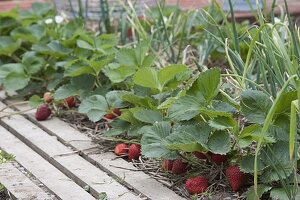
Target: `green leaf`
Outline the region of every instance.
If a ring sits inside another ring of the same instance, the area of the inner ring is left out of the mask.
[[[73,96],[78,94],[78,91],[76,87],[70,84],[66,84],[66,85],[61,86],[56,90],[54,94],[54,98],[58,100],[64,99],[68,97]]]
[[[246,119],[254,123],[263,124],[270,108],[271,108],[272,102],[269,98],[269,96],[260,91],[249,90],[245,91],[241,94],[241,110]]]
[[[83,49],[92,50],[92,51],[96,49],[95,48],[85,41],[78,39],[76,44],[77,44],[78,47]]]
[[[99,74],[102,69],[111,62],[113,61],[114,57],[114,55],[110,55],[108,56],[104,56],[98,57],[94,59],[91,61],[89,61],[89,65],[93,68],[96,74]]]
[[[123,108],[127,106],[129,105],[127,103],[122,101],[121,99],[121,95],[122,96],[128,92],[126,91],[121,91],[113,90],[115,91],[111,91],[106,94],[106,99],[109,106],[113,108]]]
[[[44,100],[37,95],[34,95],[30,97],[29,102],[30,107],[35,108],[36,108],[43,104],[44,102]]]
[[[11,35],[14,40],[18,40],[19,39],[33,43],[37,43],[45,34],[45,27],[41,25],[33,24],[35,25],[33,25],[26,27],[19,27],[15,29],[11,32]]]
[[[18,25],[18,24],[17,20],[13,17],[9,16],[1,16],[0,19],[0,31],[1,35],[4,35],[4,32],[11,30],[13,28]]]
[[[139,96],[132,93],[127,93],[129,94],[124,94],[121,98],[123,101],[128,102],[134,105],[135,106],[147,108],[153,108],[153,109],[155,108],[153,101],[154,100],[147,96],[143,97],[145,96]]]
[[[119,83],[123,81],[128,77],[133,75],[135,72],[136,71],[135,68],[128,66],[120,66],[120,65],[116,63],[112,63],[110,64],[109,64],[105,67],[102,70],[105,75],[114,83]]]
[[[159,81],[163,88],[170,80],[171,80],[175,78],[176,75],[183,72],[187,70],[187,67],[185,65],[181,65],[177,64],[179,65],[172,65],[165,67],[158,72],[158,77]]]
[[[192,125],[180,126],[175,128],[172,134],[171,134],[166,138],[165,143],[166,147],[173,150],[180,150],[188,152],[201,151],[206,151],[207,149],[207,143],[209,135],[211,130],[209,126],[206,124],[202,123],[197,125]]]
[[[220,85],[221,81],[221,74],[219,69],[215,68],[213,68],[201,73],[198,78],[194,83],[190,90],[189,90],[188,94],[195,96],[202,97],[208,102],[209,102],[215,97],[216,97],[219,92]]]
[[[81,103],[78,109],[79,112],[87,115],[90,120],[94,122],[99,121],[106,113],[108,109],[108,105],[105,98],[103,96],[99,95],[94,95],[84,99]]]
[[[261,184],[260,183],[257,187],[257,193],[259,198],[261,198],[263,194],[271,190],[273,188],[267,185]],[[256,199],[256,196],[253,185],[252,187],[247,190],[246,196],[247,200],[252,200]]]
[[[49,55],[56,57],[64,57],[70,55],[70,54],[72,51],[72,49],[67,48],[62,45],[62,44],[57,41],[52,41],[46,45],[38,44],[36,44],[32,46],[32,50],[38,52],[42,54]]]
[[[65,76],[74,77],[80,76],[84,74],[94,74],[94,70],[90,67],[88,63],[83,61],[84,60],[77,59],[79,60],[74,60],[67,63],[65,66],[66,69],[64,73]]]
[[[200,114],[200,108],[203,104],[204,102],[200,99],[196,97],[190,96],[187,95],[180,98],[178,100],[169,110],[169,114],[168,117],[173,120],[178,121],[190,120],[191,119],[199,114]]]
[[[133,49],[123,48],[121,49],[120,49],[116,55],[116,59],[117,59],[119,64],[122,66],[126,66],[132,68],[136,68],[138,67],[138,63],[137,63],[135,55],[135,51]]]
[[[0,36],[0,55],[5,55],[9,56],[15,52],[15,51],[19,49],[21,45],[21,41],[19,40],[15,41],[10,38],[11,37],[5,36]]]
[[[214,128],[218,130],[223,130],[236,127],[237,126],[237,122],[233,119],[230,117],[219,116],[215,118],[213,118],[213,119],[209,121],[209,125]]]
[[[253,155],[245,155],[247,156],[243,156],[240,163],[240,170],[245,173],[254,173],[254,166],[255,156]],[[258,171],[264,170],[263,169],[267,166],[265,166],[260,157],[259,156],[258,161],[257,167]]]
[[[159,82],[158,75],[156,70],[152,68],[140,68],[136,73],[133,78],[134,83],[141,86],[154,89],[158,89],[158,90],[162,91],[162,87],[160,83]]]
[[[161,113],[158,111],[142,109],[134,113],[134,117],[138,120],[146,123],[154,124],[155,122],[159,122],[163,121],[163,117]]]
[[[143,128],[143,135],[141,141],[142,150],[142,154],[147,157],[158,158],[175,159],[177,156],[176,152],[168,150],[164,145],[163,142],[166,137],[170,135],[171,131],[171,127],[170,123],[166,122],[160,122],[158,123],[157,123],[152,126],[148,126]]]
[[[290,92],[283,93],[279,100],[278,104],[276,105],[278,105],[275,110],[275,113],[277,114],[286,113],[284,112],[289,112],[290,110],[292,101],[296,100],[297,98],[297,91],[288,91]]]
[[[32,75],[35,74],[41,70],[45,64],[45,60],[41,57],[36,56],[36,53],[31,51],[29,51],[24,54],[22,58],[22,63],[25,67],[25,69],[27,73]]]
[[[273,199],[278,200],[288,200],[290,199],[286,193],[286,190],[283,188],[273,188],[270,193],[270,197]],[[297,200],[299,200],[300,198],[300,192],[297,192],[297,193],[294,199]],[[291,195],[292,193],[293,188],[291,187],[286,187],[288,188],[288,191]],[[299,187],[298,190],[296,191],[299,191]]]
[[[22,64],[18,63],[10,63],[8,64],[0,65],[0,83],[3,83],[4,79],[11,73],[14,72],[19,74],[23,74],[24,72],[24,66]]]
[[[24,74],[16,73],[17,72],[12,72],[7,75],[4,81],[4,86],[6,90],[10,91],[14,91],[25,88],[28,84],[30,80],[30,77]]]
[[[211,152],[218,154],[225,154],[229,152],[231,147],[231,141],[230,135],[228,132],[224,131],[215,131],[210,137],[208,141],[208,148],[209,148]]]

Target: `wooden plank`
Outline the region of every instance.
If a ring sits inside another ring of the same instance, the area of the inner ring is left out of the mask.
[[[42,183],[53,193],[57,196],[62,200],[96,200],[93,197],[69,178],[62,173],[52,165],[35,152],[14,136],[4,128],[0,126],[0,147],[5,151],[14,155],[15,155],[15,160],[19,163]]]
[[[11,162],[8,163],[4,163],[0,165],[0,181],[6,188],[14,198],[21,200],[51,200],[52,198],[44,191],[34,183],[26,176],[15,167]]]
[[[134,190],[143,194],[149,198],[155,200],[159,199],[160,200],[180,200],[185,199],[178,195],[173,191],[166,187],[161,183],[152,178],[148,175],[141,171],[135,171],[137,168],[133,166],[133,164],[123,159],[117,159],[113,153],[109,152],[101,154],[88,154],[88,152],[83,151],[82,156],[91,162],[97,164],[98,167],[112,176],[118,177],[118,179],[121,179],[123,183],[134,189]],[[55,117],[48,120],[36,122],[33,112],[28,113],[28,118],[38,126],[50,134],[57,136],[59,140],[71,145],[73,147],[78,150],[91,148],[96,146],[92,142],[91,138],[81,133],[77,130],[68,125],[67,123]],[[15,106],[20,110],[24,110],[28,109],[28,105],[24,105]],[[127,168],[123,169],[117,168],[111,166],[117,166]],[[133,171],[127,170],[125,169],[130,169]]]
[[[67,147],[58,141],[56,137],[51,136],[31,122],[19,115],[14,115],[14,116],[2,118],[0,124],[11,132],[22,141],[33,149],[49,162],[56,167],[82,187],[88,186],[92,195],[97,198],[100,193],[105,192],[109,199],[129,199],[133,200],[137,199],[141,199],[104,172],[102,171],[92,164],[88,162],[83,158],[76,154],[70,154],[71,150]],[[6,105],[0,102],[0,109],[5,107]],[[64,132],[64,129],[60,129],[60,132]],[[11,108],[6,110],[12,112]],[[1,112],[0,116],[4,114]],[[64,156],[57,156],[62,155]]]

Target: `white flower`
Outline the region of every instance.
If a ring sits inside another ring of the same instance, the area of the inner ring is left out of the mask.
[[[281,21],[278,17],[274,17],[274,22],[277,23],[281,22]]]
[[[55,17],[55,21],[57,24],[61,24],[64,20],[64,18],[62,16],[58,15],[56,16]]]
[[[168,18],[165,16],[163,16],[163,20],[165,24],[168,22]]]
[[[45,23],[48,24],[52,24],[53,23],[53,19],[49,18],[45,20]]]

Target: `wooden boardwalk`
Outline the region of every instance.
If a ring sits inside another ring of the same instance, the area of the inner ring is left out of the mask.
[[[103,153],[93,153],[98,148],[98,144],[93,144],[91,139],[85,135],[74,129],[64,122],[55,117],[42,122],[37,122],[33,116],[33,112],[26,113],[25,115],[15,115],[8,117],[2,117],[6,114],[0,111],[0,148],[6,152],[15,155],[15,161],[23,167],[47,189],[47,192],[41,189],[33,182],[10,163],[1,165],[0,168],[0,181],[8,190],[14,196],[24,200],[33,199],[53,199],[50,194],[56,199],[67,200],[87,200],[98,199],[99,195],[107,194],[107,200],[140,200],[144,199],[163,200],[182,200],[183,198],[179,196],[171,190],[166,187],[143,172],[136,169],[133,164],[121,158],[116,159],[115,155],[109,152]],[[27,109],[29,105],[23,105],[15,108],[20,110]],[[0,104],[0,109],[7,107],[7,102],[3,101]],[[4,92],[0,92],[0,98],[5,99]],[[13,112],[13,109],[6,109],[7,112]],[[122,167],[122,169],[116,168],[117,167]]]

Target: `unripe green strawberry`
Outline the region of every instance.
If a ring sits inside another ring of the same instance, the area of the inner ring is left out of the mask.
[[[233,191],[235,191],[239,190],[244,183],[246,178],[246,175],[242,172],[241,172],[239,167],[237,166],[229,166],[226,170],[226,176],[229,183]]]
[[[185,186],[186,186],[187,191],[191,194],[198,194],[202,193],[206,191],[209,185],[208,180],[206,177],[202,176],[198,176],[196,177],[187,179]]]
[[[52,102],[53,101],[53,97],[51,93],[50,92],[46,92],[45,94],[44,92],[43,98],[46,104],[47,102],[48,104]]]
[[[51,114],[51,109],[49,108],[47,104],[43,104],[41,105],[40,105],[36,111],[35,116],[36,120],[41,121],[46,120]]]

